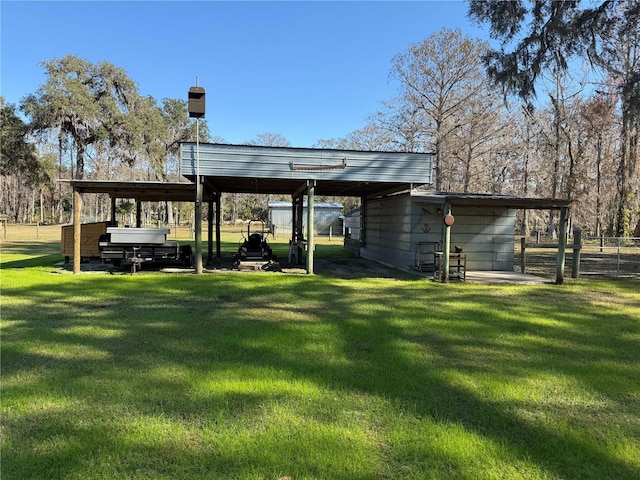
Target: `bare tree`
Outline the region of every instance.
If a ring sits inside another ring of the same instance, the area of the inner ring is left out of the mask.
[[[461,125],[457,123],[462,111],[471,100],[478,97],[483,91],[484,78],[481,59],[488,47],[486,43],[464,37],[459,30],[442,29],[420,43],[411,45],[406,52],[396,55],[392,62],[392,75],[401,82],[401,94],[396,101],[407,106],[396,110],[413,113],[419,112],[423,130],[427,131],[433,142],[435,181],[435,189],[440,191],[443,178],[445,144]]]
[[[492,37],[502,40],[501,49],[491,51],[484,57],[490,76],[510,93],[514,93],[527,100],[535,97],[537,80],[549,66],[566,72],[573,57],[580,55],[615,79],[621,114],[619,166],[617,172],[618,194],[615,225],[615,233],[620,236],[629,235],[634,211],[633,205],[638,202],[636,168],[640,135],[640,4],[637,0],[607,0],[599,2],[584,2],[587,6],[583,8],[580,1],[562,1],[542,0],[529,2],[516,0],[508,2],[471,1],[469,11],[471,18],[490,24]]]

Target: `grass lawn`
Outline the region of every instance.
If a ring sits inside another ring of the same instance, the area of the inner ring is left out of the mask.
[[[353,279],[271,273],[181,275],[144,271],[136,275],[60,274],[53,264],[61,260],[58,243],[4,243],[0,254],[1,272],[2,452],[0,478],[4,479],[278,479],[284,476],[301,479],[640,479],[640,280],[570,281],[566,285],[492,286],[436,283],[423,279]]]

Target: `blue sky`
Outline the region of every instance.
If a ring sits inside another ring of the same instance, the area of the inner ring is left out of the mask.
[[[365,125],[368,117],[396,92],[397,84],[389,79],[391,58],[443,27],[458,28],[471,37],[487,38],[486,32],[471,24],[466,15],[467,5],[461,1],[381,2],[218,2],[122,1],[100,2],[42,2],[1,0],[0,4],[1,26],[1,93],[8,102],[17,104],[25,95],[35,92],[46,79],[39,62],[74,54],[92,62],[107,61],[123,68],[137,84],[141,94],[154,96],[159,102],[164,98],[186,98],[188,89],[197,81],[206,91],[206,117],[211,133],[230,143],[242,143],[266,132],[281,134],[297,147],[310,147],[320,139],[343,137]]]

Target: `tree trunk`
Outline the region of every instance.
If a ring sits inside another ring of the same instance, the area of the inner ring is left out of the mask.
[[[77,143],[76,156],[77,156],[76,161],[76,172],[75,178],[79,180],[83,179],[84,175],[84,157],[86,146],[80,143]]]

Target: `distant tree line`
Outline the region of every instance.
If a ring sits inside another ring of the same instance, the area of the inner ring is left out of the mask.
[[[384,101],[365,126],[341,138],[318,140],[314,147],[383,151],[428,152],[434,153],[434,190],[513,195],[573,199],[572,222],[594,235],[640,236],[640,181],[637,169],[640,119],[640,0],[594,2],[564,1],[469,2],[469,17],[489,26],[494,45],[444,28],[392,58],[390,75],[398,85],[397,95]],[[173,99],[156,100],[139,94],[136,84],[119,68],[106,62],[94,64],[70,55],[42,63],[48,78],[38,91],[25,97],[18,107],[0,101],[1,120],[0,211],[11,214],[15,221],[68,221],[71,194],[56,178],[178,181],[180,177],[177,159],[179,142],[195,140],[195,124],[188,116],[186,101]],[[267,201],[286,199],[277,196],[223,194],[223,220],[266,219]],[[550,212],[518,213],[520,234],[538,231],[555,232],[556,220]],[[146,214],[154,220],[189,222],[193,216],[193,205],[158,204]],[[88,214],[108,219],[109,199],[94,195],[85,203]],[[281,134],[264,133],[245,143],[252,145],[292,146]],[[210,134],[205,121],[201,123],[201,141],[225,141]],[[358,198],[321,199],[341,201],[348,210],[356,207]]]

